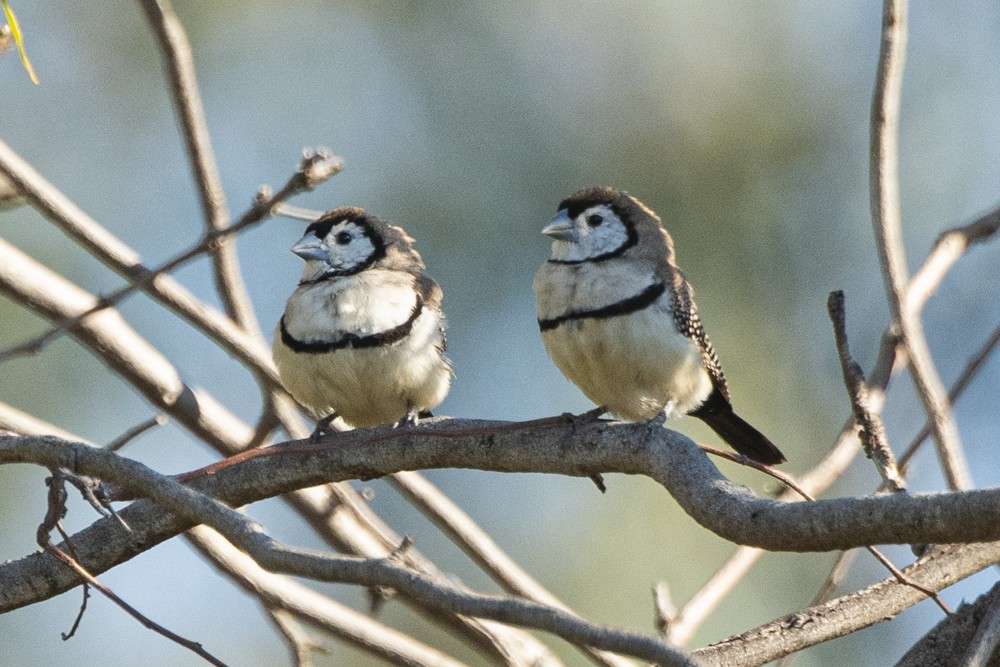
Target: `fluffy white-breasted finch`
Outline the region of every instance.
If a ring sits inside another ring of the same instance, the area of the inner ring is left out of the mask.
[[[547,351],[560,371],[603,410],[625,420],[648,420],[664,412],[667,418],[687,414],[700,418],[738,452],[764,464],[784,463],[785,457],[764,435],[734,413],[719,359],[699,319],[691,286],[676,265],[673,241],[653,211],[623,191],[604,187],[581,190],[560,203],[557,216],[541,231],[553,239],[551,256],[534,277],[539,328]]]
[[[405,231],[356,208],[345,207],[330,211],[308,227],[304,236],[291,249],[307,263],[297,288],[289,298],[274,335],[273,358],[286,389],[320,421],[316,434],[337,414],[355,428],[389,423],[415,423],[420,413],[428,412],[443,401],[449,388],[452,371],[445,353],[445,320],[440,305],[443,291],[424,271],[424,264]]]

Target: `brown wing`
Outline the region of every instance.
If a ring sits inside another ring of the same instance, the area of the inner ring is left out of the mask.
[[[630,213],[639,235],[639,241],[636,251],[637,256],[652,264],[657,275],[668,285],[672,287],[676,296],[672,309],[674,321],[679,331],[698,345],[704,364],[714,387],[728,405],[730,401],[728,389],[718,356],[700,321],[694,299],[694,290],[676,264],[676,257],[672,239],[655,214],[637,200],[629,197],[635,207]]]
[[[441,303],[443,296],[443,292],[440,286],[429,276],[421,271],[413,273],[415,281],[414,285],[425,307],[436,311],[440,314],[439,318],[440,326],[439,325],[440,339],[439,350],[443,355],[447,347],[444,316],[441,307]]]
[[[693,288],[687,281],[679,269],[672,268],[672,282],[676,296],[672,311],[673,317],[679,331],[697,344],[701,352],[702,360],[711,378],[713,385],[729,403],[730,399],[728,389],[718,356],[701,323],[694,300]]]

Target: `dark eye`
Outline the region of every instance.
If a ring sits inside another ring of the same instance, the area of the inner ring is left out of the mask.
[[[335,242],[340,245],[345,245],[350,243],[352,239],[351,235],[347,231],[343,231],[336,234],[335,238]]]
[[[586,221],[589,226],[594,227],[599,226],[604,220],[602,216],[598,214],[592,214],[587,217]]]

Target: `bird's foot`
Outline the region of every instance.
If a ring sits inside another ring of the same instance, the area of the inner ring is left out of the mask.
[[[567,413],[563,413],[562,417],[571,422],[580,423],[588,423],[597,421],[608,411],[603,405],[580,414]]]
[[[315,444],[321,441],[326,434],[331,422],[336,419],[338,415],[334,412],[318,420],[315,428],[309,438],[310,444]]]
[[[410,427],[418,425],[421,417],[430,417],[431,415],[429,411],[422,412],[415,407],[412,406],[408,408],[406,415],[395,424],[393,428],[399,428]]]

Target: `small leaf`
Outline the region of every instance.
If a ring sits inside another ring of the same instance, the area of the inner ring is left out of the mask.
[[[34,84],[38,85],[39,81],[36,75],[24,48],[21,31],[15,15],[7,0],[0,0],[3,6],[7,21],[10,27],[13,38],[18,48],[22,63]]]

